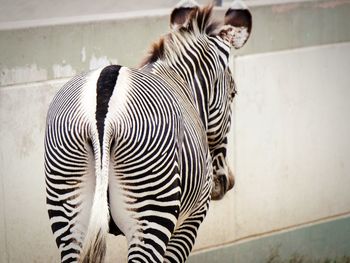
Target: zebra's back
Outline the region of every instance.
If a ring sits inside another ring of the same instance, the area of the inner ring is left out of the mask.
[[[108,230],[109,208],[113,220],[128,239],[129,247],[129,257],[140,253],[140,249],[149,252],[156,262],[165,252],[167,243],[178,226],[190,215],[201,210],[201,214],[205,214],[210,192],[208,150],[206,146],[206,134],[198,115],[187,95],[171,82],[160,78],[150,73],[118,66],[110,66],[74,78],[63,87],[52,102],[48,113],[45,146],[46,153],[45,159],[47,190],[47,201],[52,228],[61,251],[62,261],[71,262],[75,261],[80,257],[92,261],[103,258],[105,249],[105,236]]]

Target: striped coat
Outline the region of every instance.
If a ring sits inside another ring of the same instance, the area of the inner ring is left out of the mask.
[[[219,27],[209,19],[213,8],[207,7],[202,9],[195,6],[180,6],[173,11],[171,18],[173,31],[154,45],[149,56],[140,69],[132,69],[117,65],[113,65],[74,77],[56,95],[49,108],[45,141],[45,165],[47,192],[47,206],[52,228],[63,262],[102,262],[106,253],[106,233],[124,234],[128,242],[128,262],[185,262],[194,244],[198,229],[206,214],[211,197],[219,200],[233,185],[233,178],[226,162],[226,138],[230,123],[230,105],[234,95],[234,85],[228,66],[230,47],[244,43],[239,35],[245,27],[250,30],[250,25],[242,24],[236,25],[229,19],[232,9],[226,16],[226,25]]]

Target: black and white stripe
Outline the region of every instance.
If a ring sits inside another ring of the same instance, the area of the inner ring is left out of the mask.
[[[211,9],[186,5],[186,13],[179,6],[172,12],[172,21],[177,21],[173,31],[155,46],[152,54],[141,69],[134,69],[113,65],[75,77],[62,88],[51,103],[47,118],[47,125],[45,141],[45,165],[47,192],[47,206],[53,233],[63,262],[103,262],[106,249],[106,236],[109,231],[115,234],[124,233],[128,242],[128,262],[185,262],[195,242],[198,229],[205,217],[211,198],[220,199],[232,185],[233,178],[226,162],[227,135],[230,124],[230,106],[235,93],[233,80],[228,67],[228,60],[233,39],[230,26],[226,25],[221,28],[210,21]]]

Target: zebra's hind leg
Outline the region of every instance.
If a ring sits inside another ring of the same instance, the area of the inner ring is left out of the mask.
[[[141,198],[137,200],[133,199],[131,195],[128,195],[131,191],[121,189],[122,186],[114,175],[110,180],[109,187],[111,215],[126,237],[128,242],[128,263],[163,263],[166,246],[175,227],[176,221],[176,213],[179,209],[179,201],[166,202],[159,205],[160,200],[146,197],[145,199]]]
[[[47,207],[52,230],[61,255],[61,262],[67,263],[70,262],[78,262],[79,256],[86,233],[91,211],[92,201],[95,186],[94,163],[95,163],[91,146],[88,142],[78,141],[71,138],[63,138],[61,144],[50,138],[50,131],[46,137],[45,150],[45,163],[47,200]]]
[[[165,257],[165,261],[163,262],[176,263],[185,262],[187,259],[194,245],[198,230],[200,225],[203,221],[206,215],[208,209],[209,203],[209,199],[208,202],[201,206],[201,208],[194,212],[181,223],[177,228],[173,234],[167,246]]]

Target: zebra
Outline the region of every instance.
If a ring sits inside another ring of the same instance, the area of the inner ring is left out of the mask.
[[[198,229],[205,217],[211,200],[221,199],[227,191],[233,187],[234,179],[226,160],[227,135],[231,120],[231,104],[235,95],[235,87],[228,63],[231,48],[241,48],[246,42],[251,32],[252,20],[249,10],[244,6],[236,4],[226,12],[223,26],[211,19],[213,6],[199,7],[195,2],[186,0],[181,2],[170,14],[171,31],[153,44],[149,54],[138,70],[118,65],[112,65],[75,76],[60,89],[52,101],[47,114],[45,140],[46,203],[52,231],[61,255],[61,262],[104,262],[106,251],[106,235],[110,233],[116,235],[124,234],[128,243],[128,262],[185,262],[194,245]]]

